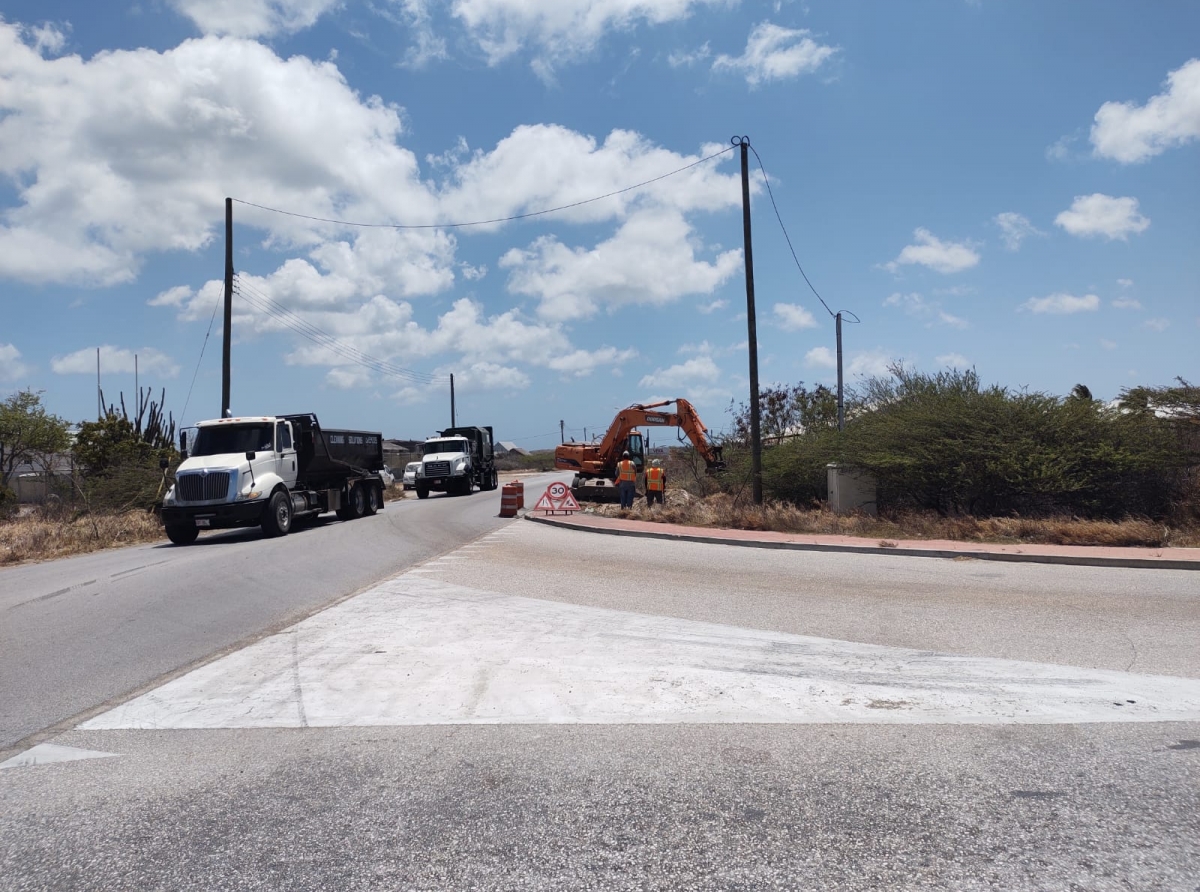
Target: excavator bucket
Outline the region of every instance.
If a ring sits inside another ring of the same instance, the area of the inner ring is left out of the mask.
[[[572,486],[571,490],[577,501],[608,504],[619,503],[620,499],[618,487],[608,480],[603,478],[588,479],[577,482]]]

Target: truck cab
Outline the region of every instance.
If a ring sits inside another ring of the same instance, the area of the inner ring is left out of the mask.
[[[420,500],[427,498],[431,491],[440,491],[455,495],[469,495],[476,486],[481,490],[497,489],[498,479],[494,463],[492,427],[458,427],[441,431],[439,435],[425,441],[422,446],[422,459],[416,474],[414,487]]]

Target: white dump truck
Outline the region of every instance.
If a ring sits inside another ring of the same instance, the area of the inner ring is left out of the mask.
[[[322,429],[314,414],[222,418],[197,423],[191,443],[185,430],[179,439],[183,460],[162,503],[161,514],[168,538],[179,546],[193,543],[200,530],[260,526],[267,537],[287,535],[295,520],[333,511],[344,521],[374,514],[383,507],[384,482],[379,472],[384,469],[381,432]]]
[[[438,437],[426,440],[423,444],[421,465],[417,472],[414,487],[419,498],[424,499],[434,490],[456,495],[469,495],[475,486],[482,490],[495,490],[498,485],[498,475],[494,464],[493,427],[454,427],[441,431]]]

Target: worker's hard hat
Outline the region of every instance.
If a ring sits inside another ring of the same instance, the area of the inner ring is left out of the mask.
[[[630,457],[630,453],[628,451],[624,451],[622,455],[623,458],[628,458]]]
[[[658,467],[662,465],[661,460],[655,459],[652,463],[653,467]]]

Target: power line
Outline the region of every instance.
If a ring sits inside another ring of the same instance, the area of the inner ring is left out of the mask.
[[[595,197],[552,208],[500,218],[479,221],[423,224],[368,223],[318,217],[271,207],[236,198],[231,199],[240,204],[266,211],[312,221],[344,226],[367,228],[384,228],[400,230],[447,229],[490,225],[538,217],[596,202],[635,190],[678,174],[732,151],[732,146],[670,172],[624,188]]]
[[[768,176],[760,156],[755,149],[753,145],[747,142],[748,146],[755,156],[759,164],[770,199],[778,221],[794,260],[805,282],[832,318],[836,318],[838,314],[831,310],[828,305],[814,287],[804,271],[788,234],[772,192]],[[841,313],[853,317],[850,321],[856,323],[861,322],[856,315],[847,311]]]
[[[184,405],[180,420],[181,424],[185,423],[186,412],[194,387],[197,375],[201,365],[203,357],[215,320],[216,314],[221,305],[221,296],[218,294],[218,300],[216,301],[210,323],[203,342],[198,361]]]

